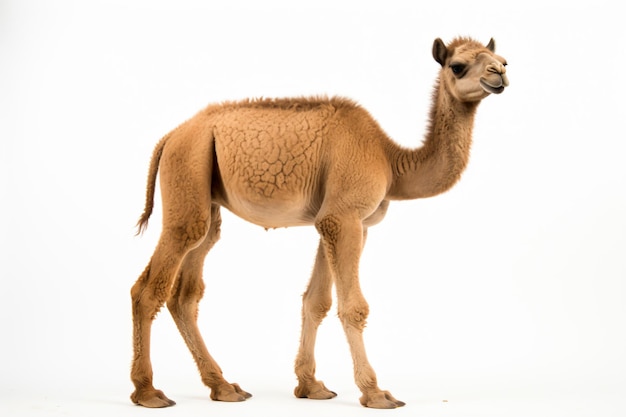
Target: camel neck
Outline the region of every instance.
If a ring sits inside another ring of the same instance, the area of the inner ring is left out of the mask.
[[[416,149],[396,149],[392,156],[392,161],[394,180],[389,192],[389,199],[410,199],[431,197],[443,193],[449,189],[458,181],[468,162],[472,138],[473,124],[478,102],[468,103],[462,103],[450,96],[441,86],[437,86],[434,94],[432,106],[430,112],[430,124],[422,146]]]

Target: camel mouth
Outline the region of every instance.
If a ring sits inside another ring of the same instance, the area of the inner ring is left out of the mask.
[[[495,87],[487,83],[485,80],[481,79],[480,82],[481,87],[487,92],[493,94],[500,94],[504,91],[505,87],[502,83],[499,87]]]
[[[497,78],[500,78],[495,82],[490,83],[484,78],[480,78],[480,85],[487,93],[494,94],[499,94],[503,92],[505,87],[509,85],[509,81],[504,74]]]

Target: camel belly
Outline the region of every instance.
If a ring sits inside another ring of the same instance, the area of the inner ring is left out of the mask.
[[[311,225],[314,223],[315,213],[306,205],[297,201],[289,203],[278,203],[270,201],[261,204],[231,196],[228,201],[220,204],[237,216],[267,229],[276,228]]]
[[[240,217],[265,227],[281,227],[310,224],[314,215],[314,197],[318,192],[320,165],[320,151],[322,139],[322,126],[304,114],[298,114],[271,120],[264,118],[256,118],[249,114],[245,114],[245,123],[238,122],[243,115],[236,112],[222,117],[214,129],[216,160],[223,189],[224,198],[221,204]]]

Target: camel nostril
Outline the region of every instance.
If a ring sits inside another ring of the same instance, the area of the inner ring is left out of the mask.
[[[504,65],[497,63],[493,63],[487,67],[487,71],[493,73],[501,75],[506,73],[506,68]]]

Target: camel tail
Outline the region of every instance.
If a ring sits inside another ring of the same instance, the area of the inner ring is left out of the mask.
[[[151,216],[153,209],[157,174],[161,157],[163,152],[163,150],[169,136],[169,135],[161,139],[154,149],[151,160],[148,175],[145,205],[144,210],[137,223],[137,230],[136,235],[141,235],[147,229],[149,217]]]

